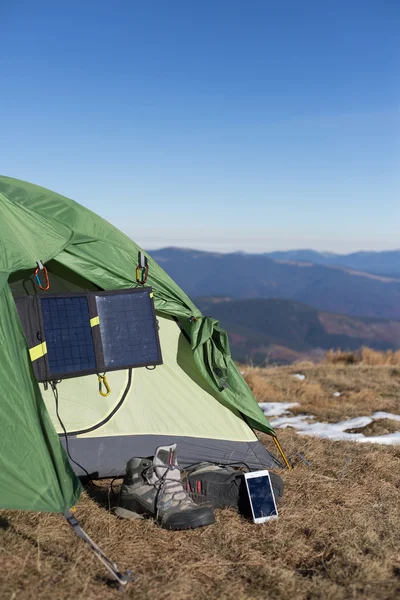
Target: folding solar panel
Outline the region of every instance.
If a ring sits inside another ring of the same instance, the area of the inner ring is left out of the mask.
[[[162,360],[157,323],[155,316],[152,289],[147,287],[133,289],[102,292],[90,292],[78,294],[49,294],[16,298],[16,304],[25,333],[36,378],[40,381],[49,381],[115,370],[162,364]]]

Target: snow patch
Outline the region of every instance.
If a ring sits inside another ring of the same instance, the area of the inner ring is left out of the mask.
[[[375,420],[376,419],[388,419],[400,422],[400,415],[397,415],[389,413],[382,411],[378,411],[380,412],[375,412],[373,416]]]
[[[274,429],[290,427],[297,429],[300,435],[306,435],[326,439],[376,443],[389,445],[392,444],[400,444],[400,431],[379,436],[366,436],[362,433],[350,433],[346,430],[365,427],[374,421],[381,419],[388,419],[400,422],[400,415],[397,415],[385,412],[376,412],[370,416],[362,416],[346,420],[336,423],[322,423],[314,421],[315,416],[302,414],[296,416],[290,415],[288,409],[294,406],[298,406],[300,403],[270,402],[268,403],[260,403],[261,408],[267,417],[275,417],[270,422]]]
[[[262,410],[267,417],[273,417],[271,416],[277,417],[282,415],[289,414],[288,408],[289,409],[300,404],[296,402],[267,402],[263,403],[258,404]]]

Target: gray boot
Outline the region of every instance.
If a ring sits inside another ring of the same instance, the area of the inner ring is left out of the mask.
[[[212,508],[208,506],[198,506],[186,493],[181,482],[180,472],[176,457],[176,444],[158,447],[153,460],[144,458],[132,458],[127,464],[127,471],[122,485],[116,514],[121,517],[133,519],[146,515],[154,517],[162,527],[175,530],[194,528],[211,524],[215,521]]]

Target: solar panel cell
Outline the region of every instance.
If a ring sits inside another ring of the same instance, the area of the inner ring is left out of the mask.
[[[73,372],[92,369],[96,369],[96,363],[92,332],[90,327],[88,302],[86,297],[56,298],[49,298],[41,297],[40,301],[46,338],[50,375],[55,376],[60,373]]]
[[[160,361],[160,355],[151,299],[148,291],[137,292],[130,294],[96,295],[96,302],[100,323],[100,330],[103,348],[105,368],[113,368],[118,367],[122,368],[133,365],[147,365]]]

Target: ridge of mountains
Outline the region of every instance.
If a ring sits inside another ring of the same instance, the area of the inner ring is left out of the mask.
[[[227,254],[177,248],[164,248],[149,253],[190,297],[228,297],[235,300],[243,299],[285,299],[312,306],[318,310],[352,316],[394,320],[400,320],[400,275],[400,250],[377,253],[362,252],[343,256],[319,253],[308,250],[302,250],[264,254],[247,254],[239,252]]]
[[[178,248],[164,248],[149,253],[194,301],[201,311],[216,318],[229,335],[232,356],[236,361],[264,364],[266,360],[284,364],[306,358],[318,360],[328,349],[335,348],[354,351],[364,345],[380,350],[400,349],[400,250],[383,252],[360,252],[344,255],[303,250],[257,254],[238,252],[226,254]]]
[[[195,303],[204,314],[211,315],[220,322],[229,334],[231,353],[235,360],[245,363],[264,364],[266,359],[281,363],[290,363],[303,358],[316,359],[321,358],[325,351],[334,348],[354,351],[363,346],[368,346],[377,350],[395,349],[400,347],[400,321],[390,321],[382,319],[349,316],[320,311],[308,305],[291,300],[281,299],[255,299],[235,300],[225,297],[194,298]]]
[[[327,266],[341,266],[349,269],[353,269],[379,275],[384,275],[396,278],[400,278],[400,250],[380,251],[361,251],[343,255],[328,252],[324,253],[319,252],[309,249],[299,249],[301,250],[281,251],[277,251],[263,254],[275,260],[304,261]]]

